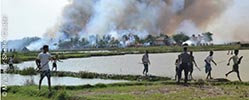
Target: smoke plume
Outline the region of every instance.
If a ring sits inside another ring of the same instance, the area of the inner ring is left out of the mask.
[[[106,34],[110,34],[110,32],[122,30],[132,30],[137,32],[135,33],[131,33],[144,37],[149,34],[156,35],[161,33],[168,34],[173,34],[180,30],[184,32],[185,30],[184,28],[188,29],[188,27],[196,28],[192,32],[188,30],[189,35],[198,34],[194,32],[200,32],[205,30],[209,23],[210,23],[220,16],[222,12],[226,10],[228,4],[227,0],[164,0],[73,0],[64,8],[61,20],[58,25],[55,26],[55,28],[47,32],[48,36],[59,38],[61,39],[74,37],[77,36],[81,36],[98,35],[102,36]],[[141,31],[144,34],[140,34]]]
[[[101,37],[105,35],[110,35],[116,39],[120,39],[124,35],[132,34],[137,35],[141,38],[145,38],[148,34],[154,35],[158,35],[161,33],[165,34],[170,35],[182,32],[190,36],[194,34],[198,34],[209,31],[214,33],[214,42],[219,43],[227,41],[238,40],[249,40],[247,24],[249,21],[246,7],[248,7],[248,4],[246,0],[175,0],[71,0],[69,4],[64,7],[63,13],[59,22],[53,27],[46,32],[45,37],[52,38],[54,42],[77,37],[83,37],[88,38],[92,36],[97,37]],[[223,37],[229,34],[228,39]],[[244,2],[243,5],[241,5],[241,1],[245,1]],[[238,32],[244,35],[237,35]]]

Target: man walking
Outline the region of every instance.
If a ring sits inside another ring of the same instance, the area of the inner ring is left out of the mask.
[[[144,66],[143,74],[146,76],[147,76],[149,68],[148,70],[148,66],[150,63],[148,52],[146,49],[145,53],[142,58],[142,62]]]

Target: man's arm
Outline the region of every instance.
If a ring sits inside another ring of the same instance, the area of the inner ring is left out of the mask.
[[[212,62],[216,65],[217,65],[215,61],[213,59]]]
[[[64,62],[58,58],[57,57],[57,61],[62,62]]]
[[[35,61],[38,69],[39,68],[41,67],[40,54],[39,54],[36,59]]]
[[[199,67],[197,65],[194,59],[193,60],[193,61],[195,65],[196,68],[200,71],[201,71]]]
[[[227,66],[231,65],[230,64],[230,62],[233,57],[230,57],[228,61]]]

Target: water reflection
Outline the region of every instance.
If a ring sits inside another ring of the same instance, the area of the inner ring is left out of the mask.
[[[121,80],[112,80],[96,79],[85,79],[70,77],[51,77],[51,82],[52,86],[57,85],[66,85],[70,86],[75,85],[83,85],[87,84],[94,85],[100,83],[107,84],[112,83],[127,82],[129,81]],[[39,75],[30,76],[26,76],[14,74],[2,74],[1,83],[2,84],[8,84],[9,86],[14,85],[23,85],[27,84],[27,81],[30,82],[34,81],[34,84],[38,85],[40,77]],[[42,85],[47,85],[47,79],[46,76],[43,80]],[[7,83],[2,83],[4,82],[2,77],[7,78]]]

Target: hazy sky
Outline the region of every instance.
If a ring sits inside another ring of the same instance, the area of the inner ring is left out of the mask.
[[[58,20],[60,16],[64,6],[70,2],[67,0],[1,0],[1,15],[5,14],[6,15],[8,16],[8,39],[19,39],[24,37],[28,37],[37,36],[42,37],[42,36],[46,30],[54,25]]]

